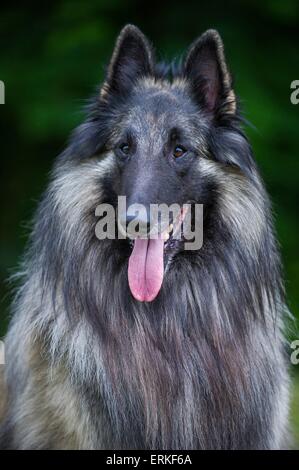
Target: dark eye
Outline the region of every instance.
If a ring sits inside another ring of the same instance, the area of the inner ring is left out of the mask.
[[[175,158],[179,158],[183,156],[186,152],[186,149],[182,146],[179,145],[175,147],[173,151],[173,155]]]
[[[128,143],[125,143],[121,144],[119,148],[120,148],[121,152],[125,155],[128,155],[130,151],[130,147]]]

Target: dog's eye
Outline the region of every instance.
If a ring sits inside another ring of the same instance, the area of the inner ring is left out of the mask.
[[[130,150],[130,147],[128,143],[122,143],[119,148],[120,148],[121,152],[125,155],[128,155]]]
[[[175,158],[179,158],[183,156],[186,152],[186,149],[182,146],[177,146],[174,148],[173,155]]]

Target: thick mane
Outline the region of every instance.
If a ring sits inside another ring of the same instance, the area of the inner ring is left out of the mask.
[[[260,389],[275,380],[265,355],[269,345],[254,344],[261,331],[270,338],[276,326],[280,329],[283,300],[279,261],[271,228],[270,208],[266,206],[266,214],[262,232],[249,250],[249,244],[230,228],[230,221],[214,219],[207,228],[205,244],[199,252],[182,253],[174,258],[165,278],[163,288],[157,300],[149,304],[136,302],[129,293],[126,264],[128,252],[125,246],[122,255],[116,250],[115,241],[106,240],[98,241],[94,234],[95,221],[93,209],[97,197],[91,188],[84,203],[70,193],[63,203],[69,219],[65,220],[58,203],[61,194],[67,194],[66,177],[84,200],[82,176],[89,170],[87,163],[85,169],[75,166],[68,176],[65,172],[57,175],[39,208],[30,254],[32,271],[39,269],[38,280],[42,312],[37,306],[34,323],[46,340],[45,349],[52,352],[53,364],[65,361],[74,380],[94,396],[98,381],[101,385],[101,393],[110,407],[106,410],[118,440],[119,447],[190,448],[194,447],[243,448],[252,440],[252,446],[260,439],[260,422],[268,420],[268,406]],[[252,424],[252,431],[246,442],[236,419],[239,413],[250,416],[255,414],[253,402],[237,402],[236,397],[244,395],[247,385],[246,371],[256,369],[256,394],[254,401],[263,411]],[[211,431],[225,425],[228,413],[236,427],[234,443],[228,441],[225,433]],[[205,416],[205,420],[201,420],[201,434],[195,429],[196,416]],[[104,186],[105,178],[102,165],[97,182]],[[173,428],[170,424],[173,414],[180,424],[180,429]],[[257,199],[265,210],[264,194],[262,189]],[[251,347],[256,349],[255,355],[250,357]],[[219,389],[220,383],[225,384],[225,391]],[[131,422],[129,433],[127,426],[128,418]],[[253,227],[260,222],[251,220]],[[244,376],[237,376],[244,370]],[[71,214],[76,210],[76,218]]]

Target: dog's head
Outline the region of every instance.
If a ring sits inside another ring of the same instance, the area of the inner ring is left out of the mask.
[[[233,233],[235,238],[246,238],[246,243],[255,243],[263,226],[258,189],[262,190],[247,140],[241,130],[236,98],[232,86],[232,81],[225,61],[222,40],[215,30],[208,30],[191,45],[182,64],[175,70],[156,64],[152,47],[137,27],[128,25],[121,31],[114,50],[105,81],[90,108],[87,121],[75,131],[68,149],[59,162],[67,165],[68,179],[60,176],[55,184],[63,183],[63,192],[65,216],[69,221],[73,210],[77,227],[79,213],[85,230],[94,236],[94,223],[90,223],[91,217],[95,220],[95,207],[104,202],[116,206],[119,196],[126,196],[126,208],[118,217],[119,226],[126,227],[130,222],[134,222],[134,227],[148,227],[152,221],[151,205],[178,205],[180,212],[166,224],[155,225],[157,229],[153,240],[141,236],[127,242],[125,251],[123,240],[115,243],[115,247],[127,255],[129,284],[134,298],[143,301],[151,301],[156,297],[162,285],[163,275],[170,261],[177,256],[196,256],[184,253],[184,240],[173,237],[173,225],[185,219],[184,205],[190,204],[191,220],[194,224],[194,205],[202,203],[204,216],[204,243],[229,237]],[[144,211],[132,212],[128,209],[137,204],[142,207]]]

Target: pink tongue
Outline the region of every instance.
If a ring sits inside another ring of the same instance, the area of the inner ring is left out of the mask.
[[[128,276],[129,286],[132,294],[136,300],[149,302],[155,299],[158,294],[162,284],[164,272],[164,262],[163,258],[164,252],[164,243],[163,239],[136,239],[132,253],[129,259],[128,272]]]

